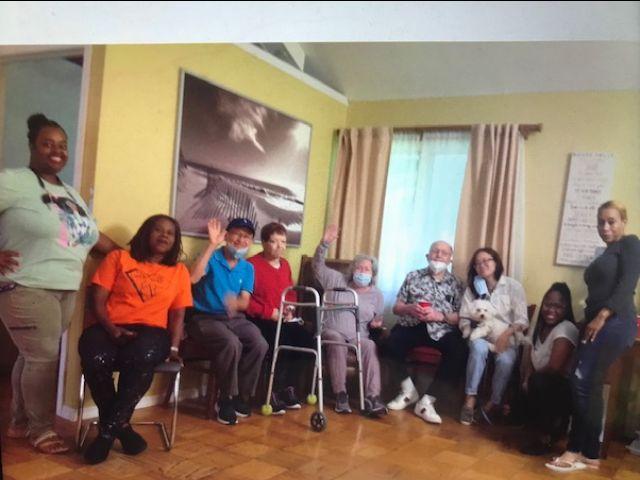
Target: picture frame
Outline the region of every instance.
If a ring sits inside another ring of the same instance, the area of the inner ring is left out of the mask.
[[[174,165],[172,213],[181,225],[183,236],[207,237],[207,224],[210,218],[218,218],[224,226],[233,218],[241,217],[250,219],[256,227],[255,241],[260,241],[260,228],[273,221],[283,224],[287,230],[287,241],[289,246],[299,246],[301,242],[312,127],[307,123],[189,72],[181,70],[177,136]]]

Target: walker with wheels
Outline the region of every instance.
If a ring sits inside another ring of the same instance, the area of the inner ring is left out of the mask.
[[[324,412],[322,363],[322,346],[329,344],[341,346],[355,351],[357,362],[360,399],[360,408],[364,413],[364,397],[359,320],[358,296],[354,290],[349,288],[336,288],[325,291],[320,305],[320,296],[314,288],[303,286],[292,286],[284,290],[282,294],[277,325],[266,400],[261,410],[263,415],[271,415],[272,409],[270,403],[276,366],[280,350],[296,351],[313,355],[315,359],[311,389],[311,393],[307,397],[307,403],[311,405],[318,404],[317,410],[310,416],[310,427],[317,432],[323,431],[327,425],[327,419]],[[316,349],[286,345],[280,345],[280,335],[286,307],[314,308],[316,316],[314,337],[316,341]],[[323,340],[321,336],[324,317],[327,312],[348,311],[354,314],[356,325],[356,344]],[[312,293],[314,302],[293,302],[286,299],[287,294],[291,291]],[[332,294],[342,293],[350,295],[352,302],[337,302],[328,298]],[[317,381],[318,396],[314,395]]]

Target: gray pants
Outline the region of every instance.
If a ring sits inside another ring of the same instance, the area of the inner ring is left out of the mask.
[[[364,387],[365,396],[376,396],[380,395],[381,384],[380,365],[376,350],[376,344],[370,339],[365,337],[361,337],[361,349]],[[346,390],[347,362],[348,348],[335,345],[327,345],[328,366],[330,374],[332,387],[335,394]],[[322,336],[322,340],[336,341],[355,344],[356,338],[348,338],[343,334],[335,330],[329,329],[323,329]]]
[[[197,313],[187,323],[185,327],[190,337],[207,349],[215,366],[221,398],[227,398],[239,395],[246,401],[254,395],[263,361],[268,349],[268,344],[261,334],[260,330],[241,313],[232,318],[225,315],[212,315]]]
[[[11,423],[15,425],[28,425],[31,438],[36,438],[54,426],[57,385],[57,369],[59,358],[61,336],[68,327],[75,304],[76,292],[31,288],[18,285],[12,290],[0,293],[0,316],[19,352],[12,373]]]

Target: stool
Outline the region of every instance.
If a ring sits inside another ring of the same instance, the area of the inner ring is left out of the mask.
[[[164,423],[159,421],[131,422],[131,425],[154,425],[159,428],[165,449],[169,451],[172,447],[174,443],[177,424],[178,405],[180,382],[180,377],[182,366],[177,362],[161,362],[154,370],[154,374],[162,373],[170,375],[171,379],[171,383],[169,387],[172,391],[174,399],[173,413],[171,424],[171,430],[168,432]],[[84,373],[80,377],[79,400],[79,406],[76,424],[76,446],[79,451],[81,449],[91,428],[98,425],[98,421],[92,421],[87,426],[83,426],[83,415],[86,387]]]

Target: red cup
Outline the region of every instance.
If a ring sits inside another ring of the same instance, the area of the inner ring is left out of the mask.
[[[427,308],[432,307],[432,303],[430,302],[424,301],[420,301],[419,300],[418,305],[423,308]]]

